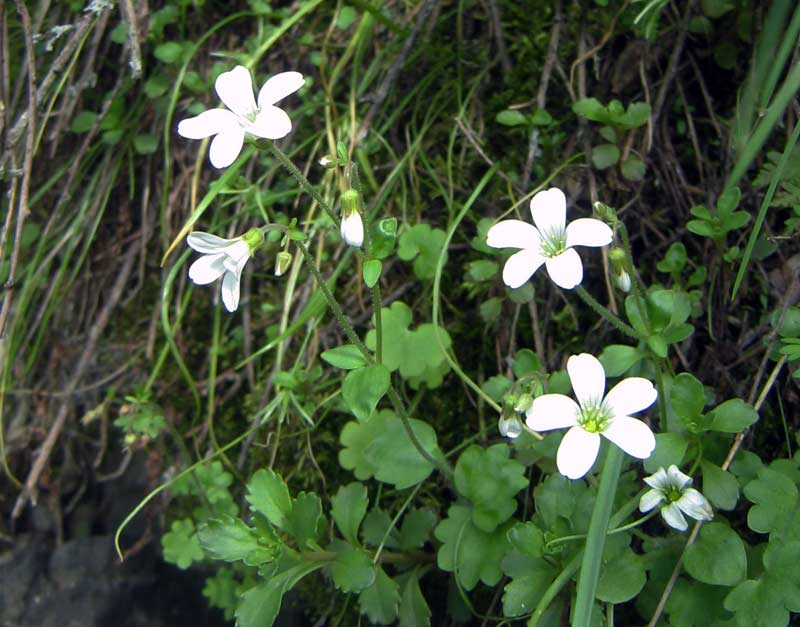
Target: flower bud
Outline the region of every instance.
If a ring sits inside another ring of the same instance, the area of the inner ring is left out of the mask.
[[[518,437],[522,432],[522,424],[518,416],[513,413],[509,415],[504,415],[499,419],[498,428],[502,436],[514,439]]]
[[[617,218],[615,210],[601,201],[595,201],[593,204],[594,209],[598,216],[603,220],[611,224],[617,223]]]
[[[328,155],[324,155],[318,162],[321,167],[328,169],[333,169],[337,167],[338,163],[337,159],[332,157]]]
[[[286,251],[280,251],[276,256],[274,274],[277,278],[278,277],[282,276],[288,268],[291,262],[291,255]]]
[[[517,399],[514,405],[514,410],[517,412],[522,413],[531,407],[533,403],[533,399],[530,394],[522,393]]]
[[[629,274],[623,269],[619,274],[615,273],[613,277],[616,285],[620,290],[626,293],[630,292],[631,286],[631,278]]]

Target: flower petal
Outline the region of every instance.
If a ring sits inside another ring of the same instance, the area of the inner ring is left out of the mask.
[[[539,249],[541,242],[541,236],[538,230],[532,225],[524,221],[511,219],[502,221],[492,226],[487,233],[487,237],[486,242],[488,246],[495,248]]]
[[[566,222],[566,199],[564,193],[556,187],[538,192],[531,200],[530,207],[534,223],[541,233],[545,234],[562,233],[564,230]]]
[[[600,444],[600,437],[595,433],[591,433],[578,426],[574,426],[564,436],[557,452],[557,466],[560,473],[570,479],[579,479],[586,475],[596,460]]]
[[[195,251],[208,254],[214,254],[222,252],[224,248],[236,240],[222,238],[209,233],[196,231],[190,233],[187,238],[187,244]]]
[[[226,256],[222,253],[210,255],[204,255],[197,259],[189,268],[189,277],[196,285],[205,285],[216,281],[225,271],[224,261]]]
[[[209,157],[213,166],[220,169],[231,165],[236,159],[241,151],[244,141],[245,134],[244,130],[237,126],[220,133],[212,140],[209,153]]]
[[[578,254],[574,249],[568,249],[558,256],[546,259],[546,265],[548,273],[553,282],[565,289],[572,289],[582,281],[583,275],[582,263]]]
[[[644,478],[644,482],[652,488],[659,491],[666,492],[671,486],[667,473],[663,467],[660,467],[654,474]]]
[[[178,125],[178,134],[185,138],[192,139],[203,139],[217,134],[238,126],[238,122],[236,116],[228,110],[222,109],[210,109],[194,117],[182,120]]]
[[[252,124],[247,125],[247,131],[256,136],[268,139],[279,139],[288,135],[292,128],[292,122],[288,115],[284,111],[277,107],[273,106],[266,106],[260,110],[255,120]]]
[[[583,353],[578,355],[574,355],[569,358],[567,364],[567,371],[578,402],[582,408],[598,406],[603,399],[605,388],[606,376],[602,365],[596,357],[587,353]]]
[[[253,93],[252,79],[249,71],[243,66],[239,65],[232,70],[220,74],[215,83],[215,88],[220,99],[233,113],[240,117],[246,117],[256,112],[256,104]]]
[[[675,503],[671,503],[661,509],[661,514],[665,522],[671,527],[679,531],[684,531],[688,528],[688,524],[684,517]]]
[[[707,521],[713,519],[713,511],[710,504],[704,495],[694,488],[687,488],[675,503],[685,514],[696,520]]]
[[[610,390],[605,398],[604,403],[612,413],[613,416],[627,416],[641,411],[651,406],[657,398],[657,391],[649,380],[639,377],[630,377],[621,381]]]
[[[650,427],[640,420],[628,416],[617,417],[610,422],[601,434],[607,438],[628,454],[639,459],[648,459],[655,448],[655,439]]]
[[[668,469],[667,472],[669,484],[679,490],[683,490],[690,485],[693,481],[691,477],[681,472],[676,465],[672,464]]]
[[[304,79],[301,73],[294,71],[290,71],[277,74],[268,79],[261,88],[258,95],[258,107],[263,108],[272,105],[291,94],[297,91],[304,86]]]
[[[546,260],[536,249],[523,249],[514,254],[507,260],[503,270],[503,280],[505,284],[513,289],[520,288]]]
[[[240,276],[233,272],[226,272],[223,277],[221,292],[223,303],[228,312],[234,312],[238,307],[240,295]]]
[[[242,261],[246,262],[250,257],[251,253],[249,245],[241,238],[236,238],[223,250],[233,264],[233,268],[242,263]]]
[[[361,215],[356,211],[345,217],[341,221],[340,233],[342,238],[348,246],[359,248],[363,244],[364,236],[364,227]]]
[[[573,221],[566,226],[566,247],[581,246],[599,247],[610,244],[612,240],[612,230],[608,225],[598,219],[588,218],[582,218]]]
[[[571,427],[577,425],[577,417],[581,408],[571,398],[560,394],[545,394],[534,399],[532,405],[526,412],[526,423],[532,429],[539,431],[547,431],[562,428]]]
[[[644,513],[651,511],[651,510],[666,499],[664,493],[656,489],[651,489],[641,496],[639,506],[639,510]]]

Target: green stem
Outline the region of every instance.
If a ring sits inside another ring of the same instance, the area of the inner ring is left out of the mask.
[[[305,245],[301,241],[296,243],[316,280],[327,302],[329,307],[351,343],[356,346],[369,365],[375,365],[375,359],[372,354],[356,333],[352,326],[346,319],[340,306],[334,297],[322,276],[313,258]],[[454,474],[452,469],[445,460],[432,457],[419,440],[414,432],[401,398],[392,384],[388,391],[388,396],[401,420],[410,441],[424,459],[442,472],[450,480]]]
[[[580,566],[583,552],[579,551],[565,566],[562,571],[547,589],[540,599],[527,624],[527,627],[536,627],[545,612],[555,598],[571,579]]]
[[[645,341],[634,328],[624,322],[596,300],[585,289],[582,285],[576,285],[575,291],[581,299],[589,305],[595,312],[613,325],[623,333],[639,341]]]
[[[624,452],[615,445],[610,444],[605,463],[601,476],[597,497],[590,522],[585,550],[577,583],[576,599],[572,625],[576,627],[589,627],[600,570],[608,525],[624,456]]]
[[[329,216],[338,229],[341,223],[338,218],[329,205],[318,192],[293,163],[285,153],[273,142],[269,142],[269,147],[278,159],[297,181],[300,186],[308,193]]]
[[[668,423],[666,395],[662,370],[661,367],[661,360],[654,360],[657,395],[657,400],[661,422],[660,426],[662,431],[666,432],[668,429]]]

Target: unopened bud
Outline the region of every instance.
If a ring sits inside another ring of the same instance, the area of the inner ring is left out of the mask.
[[[523,429],[522,424],[518,416],[512,413],[508,415],[504,415],[499,419],[498,428],[502,436],[512,439],[519,437]]]
[[[343,216],[341,224],[341,236],[345,243],[349,246],[358,248],[362,246],[364,238],[364,228],[361,216],[357,210],[351,213]]]
[[[521,413],[527,411],[531,407],[533,403],[533,399],[530,394],[522,393],[517,399],[514,405],[514,411]]]
[[[621,270],[620,274],[614,274],[614,281],[618,288],[622,291],[626,293],[630,292],[631,286],[631,277],[625,270]]]
[[[285,273],[289,266],[291,262],[291,255],[286,251],[280,251],[276,256],[274,274],[276,277],[280,277]]]
[[[605,221],[612,224],[617,222],[617,218],[615,210],[601,201],[595,201],[593,204],[594,209],[598,216]]]
[[[319,165],[327,169],[335,169],[338,165],[337,159],[333,158],[328,155],[324,155],[319,161]]]

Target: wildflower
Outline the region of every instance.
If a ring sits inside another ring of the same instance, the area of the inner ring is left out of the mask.
[[[241,65],[219,75],[215,84],[216,93],[228,109],[210,109],[197,116],[181,121],[178,126],[178,133],[185,138],[200,139],[215,136],[211,143],[209,155],[212,165],[222,169],[233,163],[240,153],[246,134],[268,139],[280,139],[291,131],[292,125],[289,116],[274,104],[301,88],[305,82],[301,73],[292,71],[280,73],[267,80],[258,94],[258,105],[254,99],[252,79],[248,70]]]
[[[698,521],[707,521],[712,519],[713,513],[710,503],[702,493],[691,487],[692,479],[680,471],[676,465],[672,465],[666,470],[662,467],[654,474],[643,480],[652,488],[640,498],[639,510],[646,513],[662,503],[660,512],[665,522],[671,527],[680,531],[684,531],[689,527],[683,513]]]
[[[188,235],[187,242],[190,247],[203,255],[189,267],[189,277],[197,285],[209,284],[222,277],[221,293],[224,306],[229,312],[233,312],[238,308],[240,293],[240,278],[245,265],[263,241],[263,233],[258,229],[251,229],[242,236],[231,239],[221,238],[212,234],[203,232],[193,232]]]
[[[616,285],[622,292],[629,293],[632,285],[630,275],[623,268],[618,274],[616,273],[613,275],[614,281]]]
[[[286,251],[280,251],[276,256],[274,272],[274,276],[279,277],[283,275],[288,268],[291,263],[292,259],[291,255]]]
[[[563,289],[571,289],[582,282],[583,269],[580,257],[573,247],[578,246],[600,247],[609,244],[612,239],[612,232],[609,226],[599,220],[591,218],[581,218],[566,225],[566,200],[563,192],[556,187],[539,192],[531,199],[530,208],[535,226],[519,220],[503,220],[489,229],[487,236],[487,245],[497,248],[521,248],[507,260],[503,270],[503,280],[510,288],[517,288],[523,285],[541,265],[545,265],[550,278]]]
[[[342,216],[340,232],[342,238],[348,246],[359,248],[363,244],[364,236],[364,227],[363,222],[359,208],[359,193],[352,189],[348,189],[342,195]]]
[[[532,430],[541,431],[569,428],[560,445],[557,454],[557,466],[560,473],[571,479],[581,478],[590,470],[598,454],[602,435],[630,455],[640,459],[647,459],[655,448],[655,437],[647,424],[629,415],[647,409],[656,399],[657,393],[651,382],[644,378],[633,377],[622,380],[604,396],[605,386],[605,374],[602,364],[593,356],[585,353],[568,358],[567,369],[578,403],[562,394],[546,394],[535,398],[532,405],[527,411],[527,424]]]

